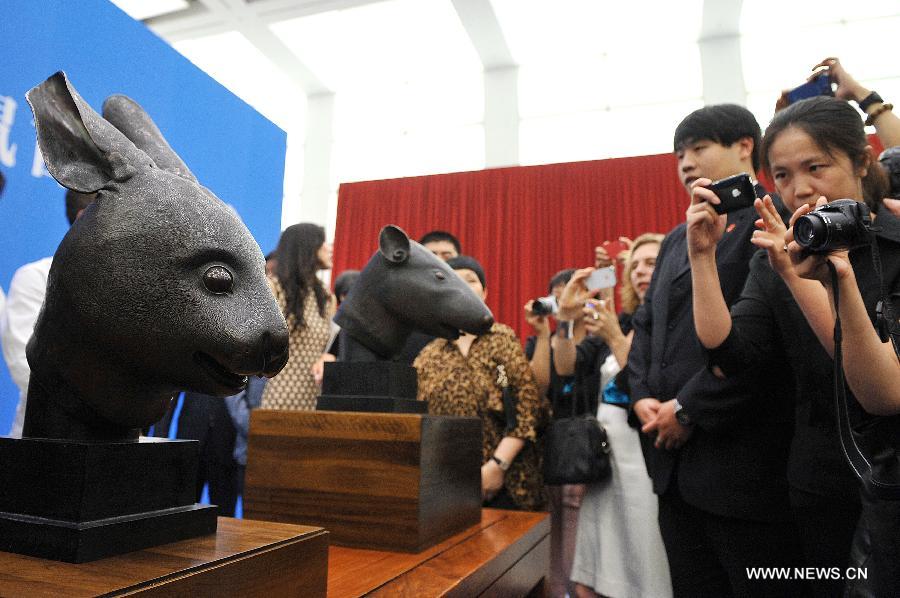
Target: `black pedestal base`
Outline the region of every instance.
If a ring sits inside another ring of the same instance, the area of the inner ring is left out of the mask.
[[[215,534],[217,526],[217,510],[215,506],[195,504],[190,506],[167,509],[85,522],[73,522],[0,512],[0,551],[10,552],[71,563],[83,563],[106,557],[203,535]]]
[[[195,504],[198,445],[197,441],[174,441],[144,438],[136,442],[90,442],[28,438],[22,439],[0,438],[0,550],[51,559],[78,563],[216,532],[216,507]]]
[[[320,395],[317,400],[316,410],[323,411],[390,413],[411,413],[426,414],[428,407],[427,401],[392,397],[370,396],[352,396]]]
[[[417,392],[417,377],[415,368],[403,363],[392,361],[358,362],[331,362],[325,364],[322,392],[318,399],[316,409],[322,411],[374,412],[379,413],[427,413],[427,402],[416,400]]]
[[[322,395],[353,396],[378,396],[403,398],[415,400],[417,395],[417,376],[415,368],[404,363],[389,361],[378,361],[374,362],[331,362],[324,365]]]

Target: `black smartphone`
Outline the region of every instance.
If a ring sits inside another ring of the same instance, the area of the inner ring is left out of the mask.
[[[831,77],[826,72],[795,88],[788,93],[788,103],[792,104],[800,100],[822,95],[834,96]]]
[[[755,189],[749,174],[741,173],[714,182],[708,187],[715,192],[721,203],[711,205],[718,214],[725,214],[748,207],[752,206],[756,197]]]

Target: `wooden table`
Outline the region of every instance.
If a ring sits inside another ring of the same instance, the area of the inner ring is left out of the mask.
[[[327,533],[320,528],[286,524],[219,518],[217,533],[82,564],[71,564],[0,552],[0,596],[11,597],[127,595],[156,596],[262,596],[269,598],[284,596],[324,596],[327,571]]]
[[[443,596],[512,596],[541,595],[549,564],[549,516],[545,513],[536,513],[484,509],[480,523],[418,554],[370,550],[331,546],[329,550],[328,597],[333,598],[364,596],[411,596],[420,597]]]

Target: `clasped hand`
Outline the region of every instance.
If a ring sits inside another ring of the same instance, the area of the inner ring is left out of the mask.
[[[648,435],[656,433],[655,448],[663,448],[667,450],[672,450],[681,447],[691,436],[693,429],[680,423],[675,416],[675,400],[661,402],[654,398],[649,397],[638,400],[634,406],[635,412],[642,424],[641,432]]]

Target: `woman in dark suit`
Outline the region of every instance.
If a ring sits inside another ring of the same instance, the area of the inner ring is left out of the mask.
[[[836,423],[831,333],[834,321],[826,290],[819,282],[802,278],[787,250],[785,225],[768,197],[755,202],[761,220],[751,242],[764,249],[751,260],[750,273],[740,299],[728,311],[719,289],[714,261],[716,241],[723,235],[724,222],[710,206],[719,201],[708,188],[709,179],[699,179],[693,183],[692,205],[688,212],[688,245],[693,274],[694,318],[698,337],[709,352],[709,365],[720,377],[765,376],[775,368],[788,364],[793,379],[783,379],[783,384],[795,389],[796,427],[788,465],[791,505],[804,543],[806,565],[839,572],[813,582],[816,595],[841,596],[854,534],[860,514],[860,483],[845,461]],[[820,201],[848,199],[875,204],[883,194],[878,183],[880,171],[874,166],[861,119],[855,109],[845,102],[826,96],[800,101],[778,113],[767,128],[761,147],[764,170],[771,176],[785,204],[798,216]],[[875,236],[885,265],[884,279],[888,289],[900,292],[900,222],[885,210],[877,216],[881,231]],[[859,431],[865,430],[866,441],[893,455],[900,441],[895,420],[875,421],[851,398],[852,418]],[[863,301],[871,317],[880,295],[879,274],[873,268],[870,246],[851,251],[850,259],[859,277]]]

